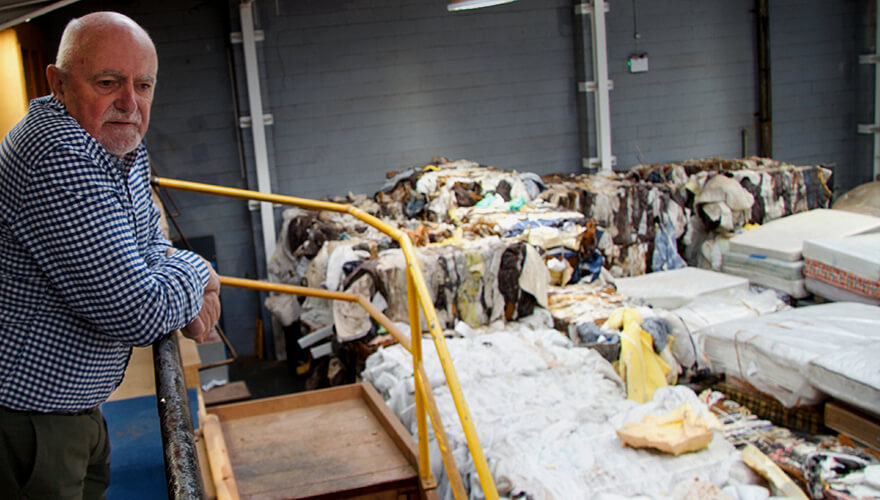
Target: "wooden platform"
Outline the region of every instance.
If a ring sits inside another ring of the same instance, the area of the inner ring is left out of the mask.
[[[420,497],[417,467],[417,449],[413,439],[369,384],[356,384],[328,389],[211,407],[206,412],[218,416],[237,490],[241,498],[350,498],[368,495],[372,498],[416,498]]]

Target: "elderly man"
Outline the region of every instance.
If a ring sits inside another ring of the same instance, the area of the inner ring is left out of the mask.
[[[150,198],[148,156],[142,140],[148,126],[157,73],[157,55],[149,35],[130,18],[114,12],[97,12],[69,22],[62,36],[55,64],[46,69],[53,95],[33,100],[26,117],[11,130],[0,146],[0,424],[0,488],[5,498],[103,498],[109,481],[109,447],[105,423],[98,407],[121,382],[133,346],[146,346],[176,329],[201,342],[220,316],[219,278],[202,258],[185,250],[174,251],[160,230],[158,210]]]

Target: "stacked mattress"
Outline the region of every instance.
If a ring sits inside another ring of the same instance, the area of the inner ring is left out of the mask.
[[[739,234],[731,238],[728,251],[722,253],[722,272],[747,278],[751,283],[775,289],[797,298],[806,298],[811,292],[807,289],[804,271],[805,263],[803,253],[806,240],[843,238],[849,236],[880,231],[880,218],[862,214],[832,209],[815,209],[771,221],[753,230]]]
[[[880,414],[880,365],[876,361],[880,355],[880,307],[852,302],[836,302],[777,311],[748,319],[739,319],[706,327],[694,334],[699,349],[712,365],[713,371],[745,381],[758,390],[774,397],[787,407],[806,406],[820,403],[829,395],[875,414]]]
[[[714,296],[722,296],[736,290],[748,291],[749,281],[743,278],[713,271],[694,267],[687,267],[679,269],[655,272],[634,277],[616,279],[615,284],[618,293],[626,297],[640,300],[650,306],[668,309],[673,309],[685,306],[697,298],[709,295]]]
[[[880,232],[843,238],[819,239],[805,241],[803,250],[805,282],[806,288],[815,295],[834,301],[854,301],[880,305]]]

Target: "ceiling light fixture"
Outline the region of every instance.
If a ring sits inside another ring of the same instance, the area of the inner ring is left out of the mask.
[[[459,11],[493,6],[512,2],[516,0],[450,0],[447,7],[448,11]]]

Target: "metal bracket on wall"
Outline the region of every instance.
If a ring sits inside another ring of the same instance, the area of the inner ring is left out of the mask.
[[[597,82],[593,81],[587,82],[578,82],[578,90],[581,92],[594,92],[598,91],[598,86]],[[613,91],[614,87],[613,80],[608,79],[608,89]]]
[[[602,159],[597,157],[593,157],[589,158],[582,158],[582,166],[589,171],[594,171],[602,167]],[[614,166],[617,164],[617,160],[616,156],[611,156],[611,165]]]
[[[249,211],[258,211],[261,207],[263,202],[251,200],[248,200],[247,204]],[[272,203],[271,205],[273,209],[283,207],[283,205],[276,203]]]
[[[253,122],[251,116],[240,116],[239,119],[239,124],[240,128],[248,128],[252,126]],[[263,115],[263,125],[270,125],[274,124],[274,118],[271,113],[267,113]]]
[[[581,15],[585,15],[592,14],[594,9],[592,3],[582,3],[575,6],[575,14]],[[603,2],[604,11],[605,13],[610,12],[610,5]]]
[[[240,32],[231,32],[230,35],[230,42],[233,44],[239,44],[243,43],[243,34]],[[254,41],[264,41],[265,37],[263,30],[254,30]]]

